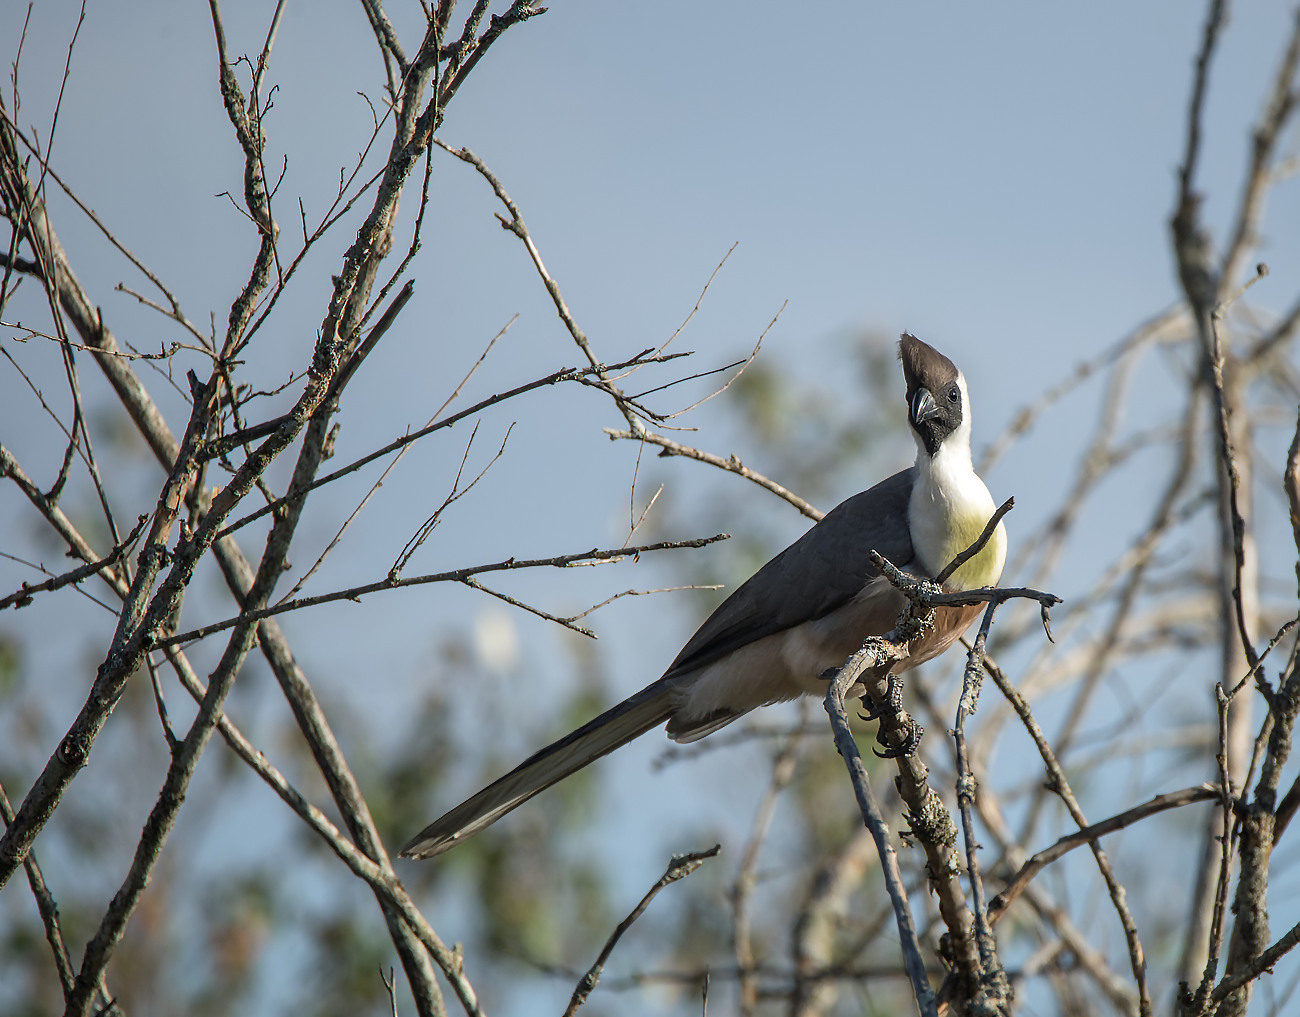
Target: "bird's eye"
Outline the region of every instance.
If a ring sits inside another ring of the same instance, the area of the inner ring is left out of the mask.
[[[960,389],[954,385],[948,390],[948,397],[950,401],[955,404],[960,401]]]

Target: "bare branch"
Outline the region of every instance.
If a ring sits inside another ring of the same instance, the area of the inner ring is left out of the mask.
[[[22,469],[9,451],[0,443],[0,478],[7,477],[13,480],[28,499],[46,519],[52,527],[67,544],[72,554],[88,564],[104,562],[107,557],[98,555],[73,525],[62,510],[52,503]],[[119,597],[126,597],[129,587],[129,583],[124,571],[110,565],[94,570]]]
[[[533,17],[546,13],[547,8],[532,6],[529,0],[515,0],[504,15],[492,15],[488,30],[466,51],[462,48],[463,64],[452,73],[450,67],[438,98],[439,105],[445,105],[454,95],[470,72],[497,38],[508,29]],[[487,7],[487,0],[480,0],[475,9],[475,14],[479,20]],[[466,26],[466,37],[471,36],[476,29],[477,21],[472,14],[471,19],[475,27]]]
[[[643,430],[623,431],[607,428],[605,432],[611,440],[634,440],[658,446],[663,450],[660,454],[694,459],[738,475],[775,494],[791,504],[803,514],[814,521],[820,520],[824,514],[808,502],[779,484],[745,466],[734,455],[726,459],[711,453],[687,446],[660,435]]]
[[[491,406],[527,392],[568,381],[573,381],[591,368],[564,368],[546,376],[486,398],[467,408],[402,437],[378,449],[327,475],[313,478],[306,486],[293,488],[283,497],[234,522],[221,531],[220,536],[224,538],[249,523],[279,510],[293,500],[359,469],[436,431],[450,427],[461,420],[472,416]],[[642,362],[644,358],[638,357],[619,366]],[[675,358],[681,354],[669,354],[666,358]]]
[[[1235,229],[1223,255],[1220,277],[1230,281],[1239,275],[1250,250],[1257,242],[1258,225],[1269,186],[1275,179],[1271,171],[1275,151],[1287,122],[1295,111],[1300,94],[1296,86],[1297,68],[1300,64],[1300,11],[1295,11],[1289,40],[1260,119],[1252,134],[1250,164],[1246,173],[1238,210],[1234,218]]]
[[[1224,386],[1224,357],[1218,327],[1227,304],[1220,304],[1214,309],[1211,320],[1211,346],[1210,357],[1221,463],[1227,475],[1229,523],[1231,527],[1235,567],[1235,583],[1232,591],[1238,635],[1248,663],[1253,670],[1260,661],[1248,627],[1243,600],[1243,571],[1245,567],[1245,555],[1246,523],[1241,511],[1239,496],[1241,481],[1228,418],[1232,410]]]
[[[1231,994],[1240,990],[1264,973],[1271,970],[1279,959],[1300,944],[1300,923],[1296,924],[1283,937],[1253,958],[1241,971],[1225,977],[1210,996],[1211,1002],[1218,1003],[1223,1001]]]
[[[479,426],[477,422],[466,447],[461,463],[453,482],[452,489],[433,513],[421,524],[416,533],[409,539],[388,573],[394,578],[399,576],[416,550],[422,545],[438,524],[444,512],[449,506],[471,491],[503,455],[513,428],[513,422],[508,428],[496,453],[470,483],[463,488],[459,485]]]
[[[575,320],[556,283],[547,270],[523,220],[521,212],[504,188],[500,181],[487,167],[480,158],[467,148],[453,148],[435,136],[432,142],[450,154],[474,167],[490,185],[498,198],[510,213],[510,218],[498,217],[503,228],[515,234],[524,245],[555,306],[558,315],[573,339],[588,360],[590,366],[597,369],[599,378],[606,379],[603,367],[591,348],[589,340]],[[517,0],[511,10],[523,5]]]
[[[684,590],[716,590],[724,588],[722,584],[689,584],[687,585],[642,590],[630,589],[614,594],[609,597],[577,614],[560,620],[564,622],[573,622],[585,617],[619,599],[629,596],[643,596],[668,592],[676,592]]]
[[[571,1017],[586,1000],[599,981],[603,968],[617,943],[631,926],[645,911],[654,898],[663,888],[693,873],[704,861],[717,855],[722,848],[717,844],[713,848],[699,852],[673,856],[665,873],[647,893],[627,917],[618,925],[605,944],[593,965],[578,983],[563,1017]]]
[[[30,887],[44,927],[46,939],[51,948],[65,1000],[71,995],[75,982],[75,975],[63,933],[57,905],[45,882],[42,871],[34,854],[29,854],[24,863]],[[0,784],[0,816],[6,827],[14,821],[13,810],[4,788]]]
[[[1089,825],[1062,837],[1049,847],[1038,852],[1023,863],[1001,892],[989,902],[989,920],[995,923],[1003,917],[1007,910],[1043,869],[1076,848],[1087,845],[1103,836],[1116,832],[1157,814],[1194,803],[1217,800],[1221,789],[1207,783],[1155,796],[1150,800],[1109,818]]]
[[[1193,191],[1201,143],[1202,118],[1211,60],[1222,28],[1226,20],[1226,0],[1211,0],[1198,56],[1188,115],[1185,151],[1179,171],[1179,184],[1176,210],[1171,222],[1176,258],[1181,282],[1199,327],[1216,301],[1219,281],[1210,262],[1210,242],[1199,224],[1200,197]]]
[[[752,1017],[758,1005],[758,988],[755,980],[745,972],[754,964],[750,911],[759,855],[770,828],[780,796],[793,779],[802,742],[801,737],[793,736],[779,747],[772,762],[772,775],[759,803],[731,890],[731,901],[733,921],[733,949],[738,971],[742,972],[738,980],[739,1010],[744,1017]]]
[[[767,326],[760,335],[749,355],[740,365],[738,370],[722,385],[712,392],[683,409],[667,415],[664,419],[673,419],[687,413],[724,392],[736,381],[741,377],[745,370],[756,358],[768,333],[775,324],[788,305],[788,300],[783,303]],[[642,396],[628,397],[638,400]]]
[[[119,357],[125,360],[170,360],[179,350],[184,349],[210,356],[210,351],[205,348],[174,341],[167,346],[161,346],[158,353],[127,352],[120,350],[104,351],[94,346],[75,342],[69,339],[46,334],[18,323],[0,321],[0,326],[20,329],[28,334],[24,336],[9,336],[10,341],[25,342],[32,338],[40,338],[49,340],[66,348],[80,350],[102,355]],[[136,294],[131,293],[150,306],[157,307]]]
[[[91,576],[96,575],[120,562],[139,536],[148,520],[148,516],[141,515],[132,531],[103,558],[95,562],[91,562],[41,583],[32,585],[24,583],[19,591],[4,597],[0,597],[0,610],[13,606],[20,609],[31,604],[35,594],[56,590],[65,586],[78,583]]]
[[[698,312],[714,280],[740,242],[736,240],[723,256],[706,281],[693,307],[686,317],[669,338],[656,350],[657,355],[664,353],[680,335]]]
[[[995,511],[974,543],[957,555],[934,579],[937,584],[942,585],[955,571],[981,551],[992,537],[1002,519],[1015,506],[1014,497],[1010,497],[1000,506]]]
[[[884,819],[848,722],[845,704],[847,692],[867,670],[881,665],[875,648],[868,645],[856,652],[830,682],[824,704],[829,717],[837,750],[845,762],[865,825],[874,840],[897,924],[904,964],[921,1017],[937,1017],[935,992],[928,979],[890,831]],[[942,884],[940,904],[950,931],[969,933],[970,915],[961,896],[959,884],[955,889],[939,873],[957,871],[953,866],[942,870],[930,869],[931,884]],[[927,788],[930,794],[922,796],[926,809],[916,808],[917,798],[904,793],[904,798],[912,812],[913,829],[915,833],[922,815],[931,827],[947,815],[933,791]],[[960,939],[956,945],[960,963],[970,960]],[[922,836],[928,856],[940,846]],[[925,766],[914,760],[923,776]]]
[[[390,578],[341,591],[279,603],[273,606],[243,612],[239,616],[200,627],[181,634],[155,638],[149,648],[162,648],[203,638],[250,620],[262,620],[287,612],[344,600],[354,601],[370,593],[438,582],[465,582],[469,579],[486,573],[545,567],[563,568],[581,564],[610,561],[658,550],[696,548],[730,537],[727,533],[711,537],[680,541],[660,542],[627,548],[598,549],[544,559],[510,559],[482,565],[415,577]]]
[[[986,660],[984,667],[1018,715],[1034,742],[1047,769],[1049,790],[1058,795],[1081,830],[1089,825],[1053,751],[1024,698],[998,667]],[[1138,989],[1139,1012],[1145,1017],[1151,1013],[1150,993],[1147,981],[1145,957],[1124,889],[1118,882],[1108,858],[1096,838],[1089,843],[1124,932],[1129,953],[1130,963]]]
[[[957,764],[957,798],[965,848],[967,874],[973,900],[974,932],[980,959],[980,979],[969,1008],[975,1012],[1004,1014],[1010,1012],[1012,993],[1007,974],[998,957],[996,940],[993,935],[980,868],[971,807],[976,797],[976,780],[970,769],[965,737],[965,718],[975,711],[987,638],[998,603],[990,602],[986,608],[979,632],[969,654],[964,671],[962,692],[953,733]],[[995,529],[999,515],[995,514],[978,543],[987,541]],[[1003,515],[1013,506],[1010,498],[998,512]],[[954,562],[944,572],[949,572],[956,566]]]

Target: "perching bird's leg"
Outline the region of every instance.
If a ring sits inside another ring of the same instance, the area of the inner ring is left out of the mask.
[[[885,698],[878,706],[873,700],[867,709],[859,714],[860,719],[867,722],[881,720],[886,713],[893,714],[903,712],[902,697],[903,682],[898,676],[891,672],[886,675],[887,689]],[[862,702],[867,703],[872,699],[864,684]]]
[[[886,694],[879,702],[874,701],[864,686],[862,701],[868,707],[858,715],[864,721],[883,721],[876,735],[876,740],[884,747],[884,751],[872,749],[879,758],[888,759],[911,756],[916,751],[925,730],[905,711],[902,700],[903,681],[891,671],[886,677]],[[886,726],[883,722],[886,718],[893,718],[894,722],[889,727],[895,730],[904,729],[906,733],[899,744],[892,744],[885,736]]]
[[[876,738],[879,743],[884,746],[884,751],[872,748],[874,753],[877,757],[884,759],[906,758],[912,756],[918,747],[925,729],[909,715],[906,715],[907,733],[901,744],[896,746],[890,743],[885,737],[883,728],[878,730]]]

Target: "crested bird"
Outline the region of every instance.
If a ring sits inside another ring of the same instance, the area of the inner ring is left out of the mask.
[[[964,375],[946,356],[910,334],[902,335],[898,349],[906,387],[907,417],[918,450],[914,465],[845,500],[741,585],[706,619],[659,679],[544,749],[422,830],[400,850],[403,857],[425,858],[440,854],[475,834],[548,787],[656,726],[665,725],[668,737],[681,744],[696,741],[760,706],[825,692],[824,672],[841,666],[870,636],[889,633],[907,602],[870,561],[872,549],[905,571],[933,577],[979,538],[995,510],[993,499],[972,465],[969,393]],[[941,654],[965,632],[982,610],[977,606],[937,608],[934,626],[910,644],[907,655],[892,668],[897,675]],[[995,585],[1002,574],[1008,541],[1001,522],[983,548],[946,579],[946,589],[964,591]]]

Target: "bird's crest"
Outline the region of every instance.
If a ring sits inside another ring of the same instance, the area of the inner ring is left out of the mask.
[[[931,346],[909,333],[902,333],[899,344],[899,358],[901,362],[907,387],[906,397],[910,404],[917,389],[925,388],[932,393],[942,392],[957,379],[960,372],[953,362]]]

